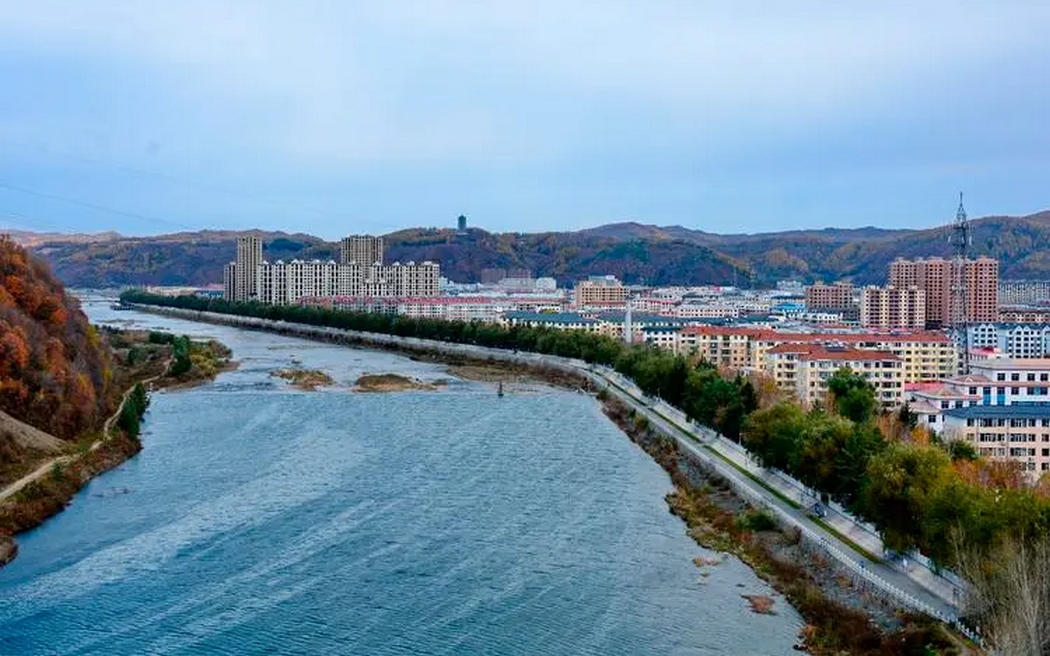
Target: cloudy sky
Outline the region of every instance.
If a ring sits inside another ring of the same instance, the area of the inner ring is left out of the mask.
[[[571,229],[629,220],[730,233],[833,226],[921,227],[951,220],[958,191],[964,190],[971,215],[1031,213],[1050,207],[1050,3],[1027,0],[835,2],[556,0],[514,2],[384,0],[380,2],[244,0],[38,0],[0,3],[0,228],[145,234],[199,228],[260,228],[305,231],[329,237],[421,225],[451,225],[461,212],[475,225],[496,231]]]

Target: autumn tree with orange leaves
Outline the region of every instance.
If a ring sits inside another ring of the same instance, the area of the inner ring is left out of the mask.
[[[45,264],[7,237],[0,237],[0,410],[62,439],[73,439],[86,430],[96,427],[107,412],[106,402],[111,373],[109,354],[75,300],[68,296]]]

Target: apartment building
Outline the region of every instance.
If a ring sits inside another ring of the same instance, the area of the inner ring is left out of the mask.
[[[689,326],[679,331],[675,352],[703,360],[721,368],[740,370],[748,369],[757,370],[753,352],[755,340],[765,332],[761,329],[737,327],[711,326]]]
[[[943,434],[948,439],[962,439],[973,445],[982,457],[1016,461],[1032,481],[1050,470],[1050,406],[1042,405],[1017,406],[977,406],[945,410]]]
[[[840,281],[830,285],[819,283],[814,284],[806,288],[805,297],[806,310],[810,312],[824,312],[841,314],[846,321],[857,321],[859,312],[853,285],[848,282]]]
[[[945,334],[929,331],[876,333],[838,332],[791,333],[768,329],[733,326],[688,326],[681,329],[674,349],[676,353],[700,357],[720,367],[758,371],[764,369],[766,352],[782,344],[812,344],[843,345],[862,350],[890,352],[901,361],[903,379],[907,382],[935,381],[954,374],[957,367],[958,354],[954,343]],[[664,344],[670,340],[663,338]]]
[[[940,382],[908,387],[906,394],[911,410],[915,412],[921,424],[938,431],[947,439],[962,439],[968,441],[985,457],[1016,460],[1033,477],[1050,470],[1050,359],[990,358],[972,361],[970,375],[949,377]]]
[[[521,312],[508,312],[503,315],[503,323],[508,326],[541,327],[562,330],[580,330],[588,332],[601,332],[601,322],[592,318],[585,317],[577,313],[543,313]]]
[[[998,321],[1004,323],[1025,323],[1050,324],[1050,308],[1018,307],[1010,307],[1000,306]]]
[[[970,374],[945,378],[938,383],[930,383],[923,385],[909,385],[906,396],[922,423],[936,430],[945,429],[945,412],[950,409],[960,409],[976,406],[986,407],[1003,406],[1017,407],[1024,406],[1050,406],[1050,359],[1028,359],[991,358],[972,361]]]
[[[1019,305],[1017,306],[1034,305],[1050,301],[1050,281],[1042,280],[1001,280],[998,287],[998,302],[1005,306]]]
[[[591,276],[586,280],[577,283],[574,289],[574,297],[576,310],[618,308],[625,308],[628,296],[628,290],[620,281],[613,276]]]
[[[885,329],[924,329],[926,320],[926,292],[915,286],[906,288],[869,286],[862,289],[859,316],[861,325],[868,328]]]
[[[904,289],[915,287],[925,291],[926,327],[936,327],[950,325],[953,321],[953,304],[952,291],[954,283],[954,265],[952,261],[937,257],[913,260],[897,259],[890,264],[889,285]],[[969,321],[995,321],[998,317],[998,288],[999,262],[991,258],[982,257],[963,261],[964,273],[967,284],[966,307]]]
[[[340,261],[299,260],[268,262],[262,259],[262,241],[254,237],[243,237],[237,241],[237,260],[224,268],[224,293],[227,298],[240,301],[253,300],[271,304],[293,304],[304,298],[330,296],[371,296],[380,297],[395,296],[420,297],[439,295],[440,267],[433,262],[384,264],[380,261],[366,265],[358,263],[355,258],[382,257],[382,238],[350,237],[343,240]]]
[[[384,241],[382,237],[378,237],[366,235],[352,235],[342,239],[340,243],[340,264],[357,264],[365,266],[380,264],[384,261]]]
[[[884,408],[894,408],[902,403],[904,388],[903,366],[900,358],[888,352],[865,350],[845,346],[825,345],[806,343],[785,343],[770,349],[765,354],[764,372],[771,376],[780,388],[794,393],[797,399],[808,407],[820,406],[826,402],[828,391],[827,381],[840,369],[847,368],[861,375],[873,386],[877,400]]]
[[[231,272],[234,283],[232,289],[234,301],[246,301],[256,299],[258,291],[256,269],[263,261],[263,246],[260,237],[250,236],[236,238],[236,265]]]
[[[983,323],[968,326],[969,344],[976,349],[986,349],[1000,353],[1009,358],[1021,359],[1050,357],[1050,324],[1022,323]]]

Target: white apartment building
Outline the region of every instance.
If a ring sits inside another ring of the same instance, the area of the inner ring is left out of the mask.
[[[380,261],[362,265],[355,260],[362,258],[382,257],[382,238],[353,237],[342,240],[341,262],[316,260],[310,261],[299,260],[268,262],[262,259],[262,243],[257,237],[238,238],[237,261],[226,266],[224,270],[224,293],[226,298],[239,301],[254,300],[269,304],[294,304],[305,298],[335,296],[408,297],[430,297],[439,295],[440,267],[433,262],[384,264]]]
[[[1050,281],[1042,280],[1000,280],[998,286],[998,304],[1007,306],[1016,305],[1033,305],[1044,302],[1050,301]]]
[[[1021,359],[1050,357],[1050,324],[1024,323],[981,323],[968,326],[970,346],[974,348],[985,349],[996,349],[1008,357]]]

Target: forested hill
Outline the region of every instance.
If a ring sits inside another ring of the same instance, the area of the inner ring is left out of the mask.
[[[34,427],[63,439],[73,439],[86,430],[97,427],[110,409],[107,402],[111,375],[109,351],[81,310],[77,301],[65,293],[62,284],[52,275],[46,263],[9,239],[0,236],[0,410]]]
[[[625,240],[579,233],[489,233],[475,228],[462,235],[453,230],[412,229],[386,235],[387,261],[435,261],[441,263],[443,275],[457,281],[477,280],[484,268],[525,268],[537,276],[551,276],[566,284],[593,274],[614,274],[629,282],[660,284],[691,282],[730,283],[748,278],[746,267],[708,247],[682,240]],[[197,232],[146,238],[120,238],[90,243],[53,240],[38,245],[34,249],[50,261],[57,275],[71,287],[97,287],[136,284],[195,285],[221,282],[223,265],[235,258],[235,237],[251,233],[263,238],[266,259],[335,259],[339,246],[308,235],[252,231],[248,232]]]
[[[485,268],[527,269],[537,276],[553,276],[563,285],[593,274],[615,274],[627,282],[650,284],[745,283],[752,275],[756,283],[770,284],[780,279],[831,280],[846,278],[862,284],[885,282],[888,266],[895,257],[950,256],[947,225],[923,230],[888,230],[876,228],[806,230],[752,234],[718,234],[676,226],[658,226],[635,223],[616,223],[574,232],[522,233],[490,233],[483,230],[411,229],[385,235],[389,261],[438,261],[445,275],[455,281],[477,280]],[[133,239],[117,235],[19,236],[50,261],[57,275],[70,286],[87,287],[136,284],[194,285],[221,282],[223,265],[234,258],[236,236],[253,233],[263,238],[268,259],[335,257],[337,245],[309,235],[274,232],[205,231]],[[1050,211],[1022,217],[987,217],[973,221],[973,253],[999,258],[1003,278],[1050,279]]]

